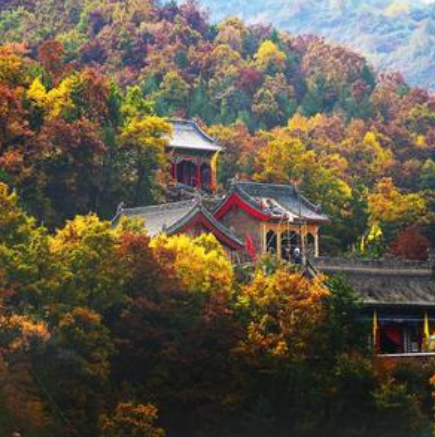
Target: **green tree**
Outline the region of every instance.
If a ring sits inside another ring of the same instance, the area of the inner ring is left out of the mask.
[[[157,94],[157,104],[163,114],[172,114],[177,111],[185,111],[187,101],[190,91],[190,87],[177,71],[169,71],[164,77],[160,86],[160,90]]]
[[[420,188],[424,190],[435,190],[435,162],[431,159],[427,159],[424,163],[421,169],[420,182]]]

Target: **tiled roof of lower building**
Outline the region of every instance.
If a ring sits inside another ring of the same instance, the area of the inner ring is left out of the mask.
[[[197,205],[197,201],[193,198],[192,200],[154,205],[142,207],[124,209],[121,215],[131,218],[137,217],[145,220],[145,227],[149,236],[153,237],[162,232],[167,232],[174,226],[179,224]]]
[[[222,240],[222,237],[234,247],[240,250],[244,248],[243,242],[236,237],[232,232],[221,223],[216,220],[213,216],[201,203],[198,199],[189,200],[135,208],[123,209],[121,213],[113,220],[117,222],[121,216],[133,218],[136,217],[144,219],[146,229],[149,236],[153,237],[161,233],[172,235],[182,231],[189,223],[197,217],[201,216],[205,222],[219,240]]]
[[[336,259],[321,258],[315,261],[316,268],[323,273],[333,275],[339,274],[344,276],[365,305],[378,306],[400,306],[435,307],[435,277],[429,263],[424,263],[393,261],[343,260]]]

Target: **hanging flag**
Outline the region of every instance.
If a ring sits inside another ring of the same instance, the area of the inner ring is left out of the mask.
[[[373,342],[375,352],[377,352],[378,346],[377,342],[378,324],[377,312],[378,311],[374,310],[373,315],[373,324],[372,328]]]
[[[219,152],[218,150],[213,156],[210,161],[211,175],[211,182],[210,186],[211,190],[216,190],[217,186],[217,164]]]
[[[383,234],[382,230],[378,222],[377,222],[373,224],[367,237],[367,241],[370,242],[375,240],[381,237]]]
[[[365,237],[364,235],[361,239],[360,248],[361,253],[364,253],[365,251]]]
[[[246,238],[246,248],[247,252],[255,262],[257,259],[257,254],[251,236],[248,234]]]
[[[427,312],[425,310],[424,319],[424,337],[427,345],[428,345],[430,337],[430,333],[429,320]]]

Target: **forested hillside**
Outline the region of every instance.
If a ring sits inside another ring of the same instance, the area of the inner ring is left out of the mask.
[[[433,72],[435,57],[433,49],[435,34],[434,30],[435,6],[432,0],[299,0],[281,0],[257,1],[241,0],[229,2],[221,0],[201,0],[201,4],[208,9],[213,20],[218,21],[229,15],[236,15],[249,23],[270,23],[279,28],[298,34],[314,34],[326,37],[328,41],[345,44],[367,57],[378,69],[388,71],[401,71],[412,85],[434,90]]]
[[[229,18],[213,26],[195,3],[159,5],[150,0],[14,0],[1,2],[0,34],[0,436],[19,429],[25,437],[163,437],[209,437],[322,436],[404,437],[430,435],[432,415],[430,378],[435,372],[430,359],[423,369],[376,367],[367,341],[371,326],[359,320],[360,303],[343,280],[309,279],[298,270],[266,257],[249,269],[233,267],[213,236],[148,238],[141,223],[125,221],[114,230],[109,221],[121,200],[133,207],[165,200],[168,172],[165,148],[172,127],[166,117],[193,117],[227,149],[219,162],[220,190],[234,177],[274,182],[293,182],[332,217],[322,243],[325,252],[424,259],[434,239],[435,183],[435,100],[428,92],[408,86],[400,75],[378,75],[362,56],[314,37],[302,37]]]
[[[252,275],[234,269],[224,252],[213,236],[201,236],[192,240],[185,236],[148,238],[138,224],[125,222],[116,229],[94,216],[78,217],[52,235],[35,223],[17,204],[17,198],[0,183],[0,406],[0,433],[6,437],[18,430],[26,437],[158,437],[169,436],[263,437],[268,435],[306,437],[359,435],[365,437],[408,437],[412,435],[429,435],[432,420],[429,379],[435,370],[429,360],[423,368],[392,368],[381,371],[371,360],[366,338],[371,328],[357,320],[360,307],[351,290],[342,280],[326,281],[321,277],[311,280],[296,270],[266,258]]]
[[[327,251],[349,250],[374,223],[382,223],[388,243],[408,225],[431,225],[435,168],[435,100],[424,90],[410,88],[399,74],[377,76],[365,59],[342,47],[332,46],[317,38],[292,36],[269,27],[247,26],[237,18],[230,18],[215,26],[208,23],[203,13],[194,3],[157,5],[144,1],[109,2],[77,1],[73,2],[11,1],[2,6],[0,38],[3,42],[0,70],[2,101],[2,118],[0,160],[3,180],[18,189],[29,212],[50,225],[60,224],[64,219],[92,211],[109,218],[121,200],[133,206],[162,199],[165,173],[164,145],[169,126],[155,116],[196,117],[228,148],[220,168],[221,184],[235,175],[262,180],[281,182],[297,181],[308,196],[334,218]]]

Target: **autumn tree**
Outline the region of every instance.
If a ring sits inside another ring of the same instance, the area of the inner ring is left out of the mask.
[[[123,128],[119,139],[125,152],[128,176],[134,180],[134,184],[131,188],[132,192],[130,197],[136,206],[158,196],[155,190],[159,188],[158,181],[162,179],[166,173],[165,148],[168,142],[168,136],[171,132],[170,125],[158,117],[152,116],[141,118],[135,118],[128,120]]]
[[[255,57],[256,61],[256,64],[260,70],[272,74],[283,71],[285,68],[286,58],[285,54],[278,48],[276,44],[269,40],[266,40],[261,44]]]
[[[171,237],[160,236],[153,240],[152,246],[158,259],[163,260],[169,256],[173,257],[173,267],[177,276],[181,282],[189,291],[197,293],[227,293],[230,291],[233,279],[233,275],[231,263],[220,245],[212,234],[204,234],[191,241],[188,237],[183,235]]]
[[[238,353],[245,355],[247,359],[261,366],[266,366],[276,360],[293,359],[303,359],[311,354],[311,343],[314,326],[320,323],[325,315],[322,300],[328,295],[328,291],[319,280],[312,281],[304,278],[298,273],[292,273],[281,268],[268,277],[260,271],[256,273],[254,280],[243,289],[240,298],[240,305],[249,309],[252,319],[248,321],[246,338],[239,344]]]
[[[394,184],[391,178],[385,178],[379,181],[374,192],[368,195],[368,210],[371,222],[399,223],[405,225],[415,223],[424,216],[426,209],[426,205],[424,200],[419,194],[415,193],[404,194],[400,192]]]
[[[50,279],[46,273],[51,268],[47,251],[47,234],[19,206],[16,193],[10,191],[6,185],[0,183],[0,367],[1,393],[5,414],[22,424],[22,429],[28,432],[37,432],[44,428],[49,429],[52,421],[46,410],[46,401],[39,391],[32,373],[31,357],[37,347],[49,340],[51,333],[49,327],[39,311],[39,297],[46,288]]]
[[[165,433],[162,428],[157,427],[154,423],[157,418],[157,408],[150,404],[119,403],[116,408],[115,412],[109,416],[104,416],[101,421],[100,430],[101,437],[164,437]]]
[[[242,51],[244,40],[248,34],[248,30],[242,20],[236,17],[229,17],[218,25],[218,33],[215,40],[219,44],[225,44],[229,46],[234,50]]]
[[[427,260],[429,245],[429,240],[419,232],[419,230],[414,226],[410,226],[399,233],[390,246],[390,250],[392,254],[403,259],[416,260]]]
[[[183,412],[182,416],[197,417],[197,423],[208,422],[214,414],[221,414],[225,399],[232,393],[231,368],[227,358],[240,333],[239,324],[232,316],[230,304],[232,285],[232,268],[219,244],[213,237],[204,236],[191,240],[187,236],[161,237],[151,242],[144,234],[130,233],[125,235],[119,253],[120,261],[128,266],[126,279],[127,293],[132,298],[115,329],[116,336],[122,349],[115,361],[115,372],[128,388],[140,384],[141,389],[136,392],[142,398],[156,403],[167,413],[171,411]],[[172,428],[179,422],[181,427],[185,420],[181,417],[173,422],[164,424]]]
[[[99,198],[102,188],[101,172],[105,147],[98,131],[98,125],[86,119],[81,119],[69,123],[59,119],[46,123],[40,134],[36,144],[46,152],[40,159],[39,165],[45,175],[45,183],[44,192],[51,201],[52,207],[57,211],[63,211],[59,215],[61,219],[70,218],[79,213],[86,213],[90,211],[97,211]]]
[[[64,50],[61,43],[58,41],[52,40],[48,40],[39,46],[38,55],[43,67],[47,73],[52,74],[56,78],[61,74],[64,66],[63,63]]]
[[[306,153],[306,149],[300,140],[284,134],[276,137],[269,135],[266,145],[258,151],[256,158],[257,173],[254,177],[260,181],[282,183],[287,183],[291,178],[296,179],[301,178],[302,174],[302,170],[300,166],[302,160],[301,157]]]
[[[50,238],[50,250],[59,262],[62,270],[62,281],[59,290],[56,294],[45,296],[52,306],[53,316],[56,311],[57,305],[61,306],[62,311],[71,310],[77,307],[84,307],[97,312],[103,314],[118,306],[122,301],[123,297],[122,290],[122,280],[123,272],[119,265],[115,254],[118,243],[118,235],[116,230],[112,229],[110,223],[101,221],[94,215],[78,216],[73,220],[67,222],[64,228],[58,230],[55,235]]]
[[[320,155],[313,150],[309,150],[301,140],[287,129],[278,129],[265,136],[266,142],[259,150],[256,157],[256,172],[253,177],[258,180],[285,184],[291,181],[298,183],[300,189],[313,201],[322,205],[326,211],[337,216],[347,209],[347,204],[351,197],[351,189],[348,183],[339,177],[343,164],[342,160],[336,155]]]

